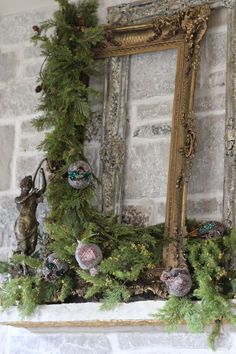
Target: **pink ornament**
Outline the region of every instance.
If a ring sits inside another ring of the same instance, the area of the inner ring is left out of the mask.
[[[100,262],[102,259],[102,252],[100,248],[95,244],[85,244],[79,240],[78,245],[76,249],[75,256],[75,257],[80,267],[85,270],[89,270],[91,275],[93,276],[97,275],[99,271],[97,266]]]

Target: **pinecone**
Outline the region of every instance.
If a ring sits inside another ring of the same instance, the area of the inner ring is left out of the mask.
[[[33,31],[38,33],[39,35],[40,31],[40,29],[37,25],[33,25],[35,26],[32,26]]]
[[[37,93],[40,93],[42,90],[42,85],[38,85],[35,89],[36,94]]]

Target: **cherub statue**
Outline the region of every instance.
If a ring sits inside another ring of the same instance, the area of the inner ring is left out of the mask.
[[[46,189],[46,180],[44,170],[41,166],[44,159],[40,164],[32,180],[32,176],[27,176],[22,179],[20,183],[21,192],[20,196],[16,197],[15,200],[16,206],[20,213],[15,223],[14,230],[16,237],[17,242],[17,246],[16,253],[27,255],[31,255],[35,250],[37,242],[38,228],[38,223],[36,217],[36,210],[39,203],[43,201],[43,194]],[[35,181],[38,171],[42,180],[42,185],[41,189],[35,188]]]

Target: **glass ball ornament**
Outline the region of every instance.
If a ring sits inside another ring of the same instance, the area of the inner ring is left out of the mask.
[[[58,259],[57,255],[54,253],[52,253],[47,256],[43,263],[42,271],[43,277],[44,275],[45,280],[49,281],[53,281],[52,282],[58,279],[59,277],[64,275],[65,273],[69,268],[68,264],[64,261]]]
[[[3,288],[4,284],[9,281],[11,277],[9,273],[0,273],[0,289]]]
[[[81,269],[88,270],[92,276],[96,276],[99,272],[99,268],[96,266],[99,264],[103,257],[100,247],[95,244],[86,244],[80,241],[78,243],[77,249],[76,247],[75,257]]]
[[[85,161],[79,160],[69,166],[68,171],[68,183],[74,188],[80,190],[84,189],[90,184],[92,177],[92,172],[90,167]]]

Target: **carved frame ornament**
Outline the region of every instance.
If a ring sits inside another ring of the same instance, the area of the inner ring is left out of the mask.
[[[210,1],[189,1],[185,0],[173,1],[159,0],[161,1],[145,1],[119,5],[108,9],[108,18],[109,24],[106,29],[106,38],[102,46],[97,49],[97,58],[106,58],[106,72],[103,120],[103,141],[101,159],[101,202],[103,213],[115,212],[121,218],[123,199],[123,183],[125,155],[129,69],[130,55],[141,53],[159,51],[175,48],[178,53],[177,60],[176,81],[173,110],[172,126],[165,221],[167,235],[171,235],[175,241],[165,247],[164,254],[165,268],[180,266],[182,261],[181,252],[182,237],[185,233],[188,183],[192,167],[192,161],[195,155],[196,145],[195,117],[193,112],[196,72],[200,59],[200,47],[201,41],[207,29],[207,23],[211,8],[228,6],[232,30],[236,28],[235,1]],[[224,214],[235,223],[235,149],[235,105],[227,105],[226,141]],[[228,86],[232,89],[227,91],[233,93],[236,101],[235,80],[228,76]],[[233,44],[235,56],[232,64],[232,53],[230,57],[231,66],[235,66],[236,50],[235,42],[230,38],[229,42],[231,54]],[[196,7],[187,7],[191,5]]]

